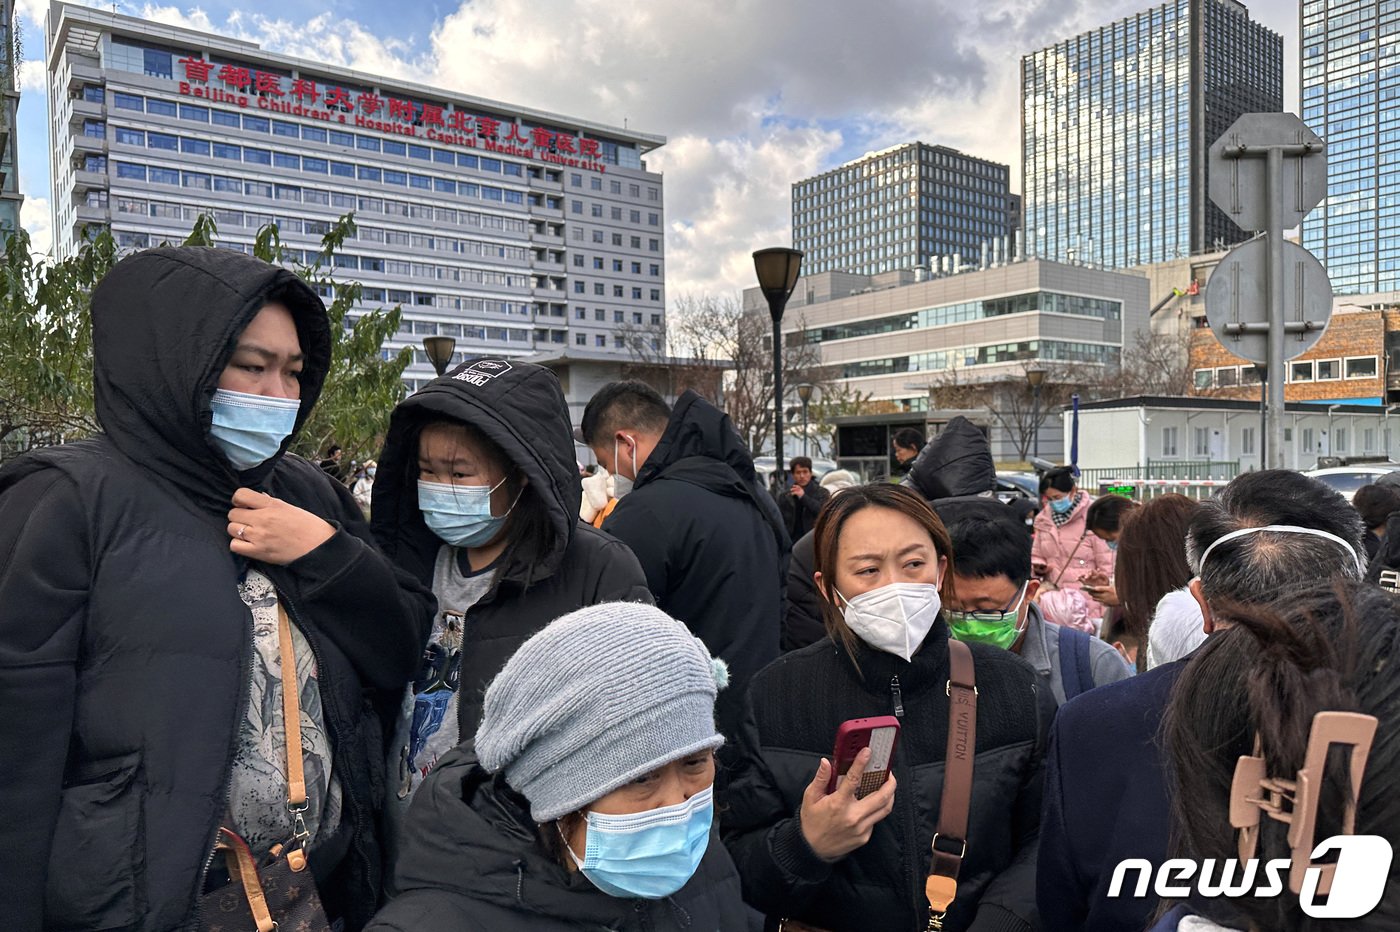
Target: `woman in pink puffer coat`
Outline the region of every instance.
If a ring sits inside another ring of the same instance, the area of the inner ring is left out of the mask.
[[[1032,556],[1033,570],[1042,581],[1040,604],[1047,621],[1079,627],[1097,633],[1105,607],[1083,590],[1084,580],[1092,575],[1111,579],[1114,572],[1114,554],[1106,542],[1087,530],[1086,515],[1093,498],[1076,486],[1072,467],[1065,466],[1049,471],[1042,480],[1042,494],[1046,504],[1035,517]]]

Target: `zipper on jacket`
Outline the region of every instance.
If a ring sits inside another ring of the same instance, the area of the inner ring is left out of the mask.
[[[894,675],[891,679],[890,684],[894,708],[894,715],[898,718],[904,717],[904,707],[902,701],[901,686],[898,675]]]
[[[254,672],[252,660],[253,646],[253,622],[252,610],[246,606],[248,623],[245,629],[247,635],[241,653],[242,680],[235,705],[235,715],[229,748],[225,761],[221,789],[218,797],[227,811],[232,779],[232,767],[237,751],[243,721],[247,714],[247,706],[252,689]],[[194,895],[193,911],[198,928],[202,915],[202,898],[208,874],[216,854],[215,850],[224,816],[224,811],[219,811],[208,834],[207,855],[199,876]]]

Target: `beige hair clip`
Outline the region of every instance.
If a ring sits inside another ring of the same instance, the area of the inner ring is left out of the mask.
[[[1239,832],[1239,856],[1242,861],[1254,859],[1261,816],[1266,815],[1289,826],[1287,839],[1292,852],[1289,888],[1295,894],[1300,893],[1307,868],[1314,867],[1321,871],[1317,891],[1320,895],[1330,891],[1336,864],[1313,864],[1312,854],[1317,842],[1315,836],[1318,805],[1328,750],[1332,744],[1351,746],[1350,771],[1351,792],[1342,821],[1342,834],[1354,834],[1356,802],[1360,794],[1366,764],[1378,724],[1375,716],[1349,712],[1325,711],[1314,715],[1303,766],[1292,780],[1269,778],[1259,738],[1256,734],[1253,756],[1240,756],[1234,773],[1230,801],[1230,822]]]

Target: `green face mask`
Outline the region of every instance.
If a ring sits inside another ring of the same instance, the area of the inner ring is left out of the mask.
[[[945,615],[952,637],[962,641],[985,643],[1004,649],[1009,649],[1024,630],[1024,625],[1020,624],[1019,614],[1028,584],[1022,588],[1012,607],[999,611],[974,611],[966,612],[946,610]]]

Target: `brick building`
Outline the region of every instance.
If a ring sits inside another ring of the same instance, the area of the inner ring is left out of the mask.
[[[1392,300],[1361,304],[1349,300],[1336,306],[1326,333],[1311,350],[1289,362],[1285,395],[1287,401],[1381,405],[1400,402],[1400,304]],[[1191,334],[1190,359],[1195,395],[1219,398],[1258,400],[1261,392],[1259,373],[1255,365],[1234,355],[1219,342],[1202,315],[1194,318],[1195,326]]]

